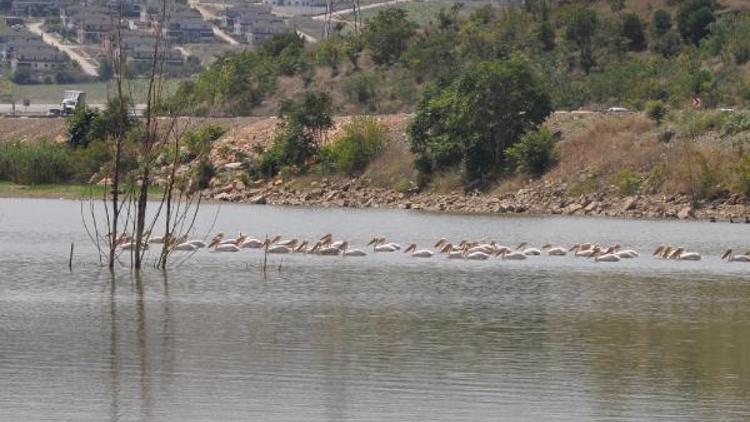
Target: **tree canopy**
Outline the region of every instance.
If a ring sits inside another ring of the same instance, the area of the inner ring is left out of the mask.
[[[450,86],[442,90],[434,89],[427,92],[419,105],[410,129],[411,148],[417,157],[417,167],[423,173],[428,174],[434,170],[462,164],[467,181],[498,175],[502,172],[505,159],[505,150],[516,142],[527,131],[542,123],[552,111],[550,100],[536,74],[525,60],[516,55],[507,60],[498,60],[481,62],[463,72]]]

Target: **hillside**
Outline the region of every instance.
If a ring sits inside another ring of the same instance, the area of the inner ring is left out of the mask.
[[[360,34],[354,34],[347,25],[339,25],[340,32],[317,44],[307,44],[291,39],[276,39],[258,50],[225,57],[178,91],[171,105],[189,105],[182,112],[206,115],[274,115],[280,99],[293,97],[312,89],[330,93],[339,114],[412,112],[427,87],[443,84],[477,62],[521,55],[542,75],[556,109],[605,109],[613,105],[642,110],[648,100],[661,100],[676,108],[691,107],[692,97],[700,97],[705,107],[746,107],[750,101],[747,63],[750,57],[750,4],[739,0],[694,0],[711,5],[708,14],[682,6],[691,2],[627,0],[621,10],[612,7],[618,2],[604,1],[568,2],[560,7],[544,8],[541,2],[527,2],[527,8],[503,9],[470,5],[453,7],[447,2],[412,3],[367,10],[367,23]],[[691,21],[694,12],[700,19]]]

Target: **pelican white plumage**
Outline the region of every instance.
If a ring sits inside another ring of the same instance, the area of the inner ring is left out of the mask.
[[[619,262],[621,258],[614,253],[614,248],[610,248],[603,252],[600,248],[595,248],[596,250],[594,254],[594,262]]]
[[[362,257],[367,255],[368,254],[364,251],[360,249],[348,249],[343,252],[343,256],[350,257]]]
[[[537,248],[532,247],[530,248],[526,248],[527,245],[528,247],[528,242],[523,242],[515,249],[517,250],[528,256],[537,256],[541,255],[541,251]]]
[[[341,254],[346,257],[362,257],[367,255],[367,254],[364,250],[358,249],[349,249],[349,243],[345,240],[340,246]]]
[[[476,252],[480,252],[484,253],[488,255],[495,253],[495,250],[494,245],[486,244],[481,244],[483,245],[479,245],[471,247],[467,249],[467,254],[470,254]]]
[[[414,242],[405,248],[404,253],[408,253],[411,252],[411,256],[417,258],[430,258],[435,254],[431,251],[426,249],[418,250],[416,249],[417,245]]]
[[[237,238],[233,238],[220,240],[219,244],[221,245],[225,245],[232,244],[238,246],[243,243],[247,237],[248,236],[241,233],[240,232]]]
[[[386,243],[384,238],[373,238],[368,244],[368,246],[372,245],[375,252],[394,252],[400,249],[400,245],[396,244],[392,242],[390,243]]]
[[[575,251],[573,256],[580,257],[589,258],[593,257],[599,247],[588,243],[586,244],[575,244],[569,251]]]
[[[679,247],[671,252],[668,256],[669,259],[684,260],[693,261],[697,261],[702,259],[702,257],[699,253],[695,252],[691,252],[685,251],[684,247]]]
[[[247,237],[239,246],[244,249],[247,248],[254,249],[258,249],[264,247],[264,241],[261,240],[256,238],[253,238]]]
[[[239,252],[241,249],[235,244],[231,243],[229,244],[218,244],[214,249],[215,252]]]
[[[285,246],[289,247],[294,248],[296,247],[299,241],[296,239],[288,239],[284,240],[279,240],[275,242],[271,242],[277,245]]]
[[[722,260],[727,260],[727,262],[750,262],[750,257],[748,254],[742,255],[734,255],[732,249],[727,249],[721,257]]]
[[[190,242],[185,242],[178,244],[173,247],[172,250],[177,251],[195,251],[199,249],[199,247],[194,244]]]
[[[491,255],[486,253],[479,251],[471,253],[466,253],[464,257],[468,260],[487,260],[490,256]]]
[[[507,251],[503,250],[505,251],[500,252],[499,255],[502,259],[507,260],[524,260],[528,258],[528,256],[522,252],[520,251]]]
[[[546,250],[548,255],[551,256],[563,256],[567,255],[567,249],[562,247],[555,246],[551,244],[547,244],[542,247],[543,250]]]
[[[185,243],[189,243],[193,245],[197,248],[199,249],[201,248],[205,248],[207,245],[205,241],[198,239],[192,239],[194,240],[189,240]]]

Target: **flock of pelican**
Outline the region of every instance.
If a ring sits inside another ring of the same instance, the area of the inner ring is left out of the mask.
[[[618,244],[605,246],[594,243],[577,243],[570,247],[566,247],[546,244],[540,248],[534,247],[525,242],[515,247],[505,246],[493,241],[463,240],[455,244],[443,238],[437,241],[432,248],[419,249],[414,242],[404,246],[383,237],[376,237],[368,242],[365,249],[350,248],[349,242],[345,240],[335,240],[332,234],[327,234],[313,243],[307,240],[291,239],[284,239],[280,236],[261,239],[241,233],[236,237],[228,237],[220,232],[208,242],[198,239],[189,239],[186,235],[178,238],[150,237],[144,244],[145,249],[152,244],[165,244],[170,251],[194,252],[204,248],[217,252],[239,252],[245,249],[261,249],[270,254],[299,254],[329,256],[362,257],[368,255],[367,249],[371,247],[372,253],[392,253],[400,251],[414,258],[432,258],[438,256],[443,256],[449,259],[486,260],[493,258],[505,260],[525,260],[532,257],[545,255],[557,257],[571,255],[575,257],[587,258],[597,262],[618,262],[622,260],[638,258],[640,254],[637,250],[624,248]],[[702,259],[701,254],[665,244],[658,247],[652,254],[655,258],[670,260],[698,261]],[[750,252],[736,256],[731,248],[722,253],[721,259],[730,262],[750,262]],[[123,250],[132,250],[136,244],[128,235],[121,235],[118,239],[118,247]]]

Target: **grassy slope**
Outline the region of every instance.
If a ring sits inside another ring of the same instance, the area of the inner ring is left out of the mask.
[[[68,89],[81,90],[87,92],[87,101],[90,103],[103,103],[107,101],[108,96],[112,96],[116,91],[115,85],[113,81],[107,82],[100,82],[76,84],[68,84],[60,85],[56,84],[46,85],[41,84],[35,85],[19,85],[13,84],[14,96],[19,101],[23,99],[30,99],[33,104],[58,104],[62,98],[63,91]],[[146,89],[147,85],[145,80],[134,80],[129,83],[133,98],[138,102],[142,102],[145,97]],[[181,79],[169,79],[165,86],[165,93],[169,93],[174,92]]]
[[[29,185],[20,185],[10,182],[0,181],[0,197],[41,198],[79,199],[102,198],[105,192],[104,186],[92,185],[70,184],[50,184],[27,186]],[[150,199],[160,199],[164,192],[162,188],[151,186],[149,195]]]
[[[76,185],[40,185],[30,186],[20,185],[9,182],[4,182],[0,181],[0,197],[49,198],[79,199],[93,197],[101,197],[104,192],[104,186]]]

